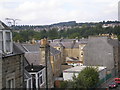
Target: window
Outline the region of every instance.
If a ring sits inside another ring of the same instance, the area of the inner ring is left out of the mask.
[[[42,84],[43,83],[42,76],[40,76],[39,79],[40,84]]]
[[[2,31],[0,31],[0,50],[2,50],[2,40],[3,42],[2,37]]]
[[[5,30],[1,32],[3,32],[3,49],[4,53],[8,54],[11,53],[12,53],[13,46],[12,41],[12,32],[9,30]]]
[[[43,84],[43,74],[41,70],[38,74],[38,85],[41,86],[39,85]]]
[[[9,79],[7,82],[7,88],[15,88],[14,79]]]
[[[81,50],[81,57],[83,57],[83,52]]]
[[[28,84],[27,88],[31,88],[32,86],[31,85],[32,79],[28,79],[27,83],[28,81],[27,85]]]
[[[31,74],[32,76],[33,86],[32,86],[35,90],[36,86],[36,78],[35,74]]]
[[[6,88],[15,88],[15,83],[16,85],[15,80],[15,73],[10,73],[6,75]]]
[[[10,32],[6,32],[6,43],[5,48],[6,46],[6,52],[10,52],[11,50],[10,51],[11,47],[11,41]]]

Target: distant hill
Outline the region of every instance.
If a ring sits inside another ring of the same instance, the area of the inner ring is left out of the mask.
[[[15,30],[33,30],[37,31],[44,30],[49,30],[53,28],[62,29],[68,29],[69,28],[79,26],[77,27],[82,26],[84,25],[88,27],[94,26],[98,24],[102,24],[100,25],[107,24],[116,23],[120,23],[119,21],[108,21],[104,22],[106,21],[100,22],[95,23],[97,22],[90,22],[80,23],[76,23],[76,21],[69,21],[67,22],[62,22],[49,25],[21,25],[13,26],[11,27]]]
[[[67,22],[62,22],[54,24],[51,25],[55,26],[73,26],[77,25],[76,21],[71,21]]]

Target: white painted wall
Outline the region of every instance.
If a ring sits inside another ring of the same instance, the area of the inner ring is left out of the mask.
[[[63,70],[63,79],[66,80],[72,80],[73,75],[75,74],[75,76],[78,76],[79,72],[81,72],[81,71],[74,73],[73,71],[69,71],[65,70],[64,72]],[[106,77],[106,68],[103,69],[99,71],[99,78],[102,79]]]
[[[63,72],[63,79],[66,80],[72,80],[73,75],[75,74],[75,76],[78,76],[78,73],[75,73]]]

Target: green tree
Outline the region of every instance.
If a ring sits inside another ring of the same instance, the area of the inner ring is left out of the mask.
[[[54,28],[48,31],[48,36],[50,39],[54,39],[58,38],[58,33],[57,29]]]
[[[88,88],[94,88],[95,86],[99,81],[99,76],[98,69],[93,67],[87,67],[81,71],[78,76],[76,80],[77,80],[79,84],[79,80],[80,82],[81,80],[83,87]]]
[[[64,87],[63,88],[65,87],[70,88],[74,88],[78,89],[83,88],[81,89],[91,88],[95,88],[96,85],[99,81],[99,76],[98,69],[93,67],[87,67],[81,71],[78,75],[77,78],[74,74],[73,79],[72,81],[68,81],[62,82],[62,85],[60,85]]]
[[[23,42],[23,37],[18,33],[17,32],[13,38],[13,41],[17,42],[19,39],[19,42]]]

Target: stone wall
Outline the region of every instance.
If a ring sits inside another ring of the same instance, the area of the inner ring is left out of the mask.
[[[52,70],[53,70],[54,77],[59,77],[60,76],[62,72],[61,67],[61,58],[60,54],[53,56],[49,56],[52,58],[50,58],[52,66]]]
[[[80,54],[79,48],[65,48],[64,53],[65,51],[65,58],[68,57],[79,57],[79,52]]]
[[[15,88],[23,88],[23,83],[24,85],[23,80],[23,55],[12,55],[14,56],[10,56],[3,58],[2,63],[3,67],[2,68],[2,77],[3,75],[2,79],[3,83],[2,81],[2,88],[7,88],[7,80],[12,79],[10,78],[14,78],[15,82]]]

